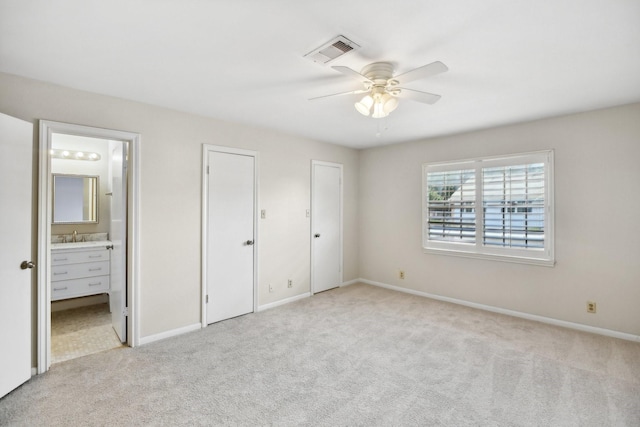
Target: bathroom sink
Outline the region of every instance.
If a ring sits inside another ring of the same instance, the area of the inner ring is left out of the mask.
[[[51,246],[52,249],[56,249],[69,248],[67,249],[76,248],[96,247],[103,246],[107,246],[112,244],[112,242],[107,240],[101,241],[92,241],[80,242],[58,243],[52,243]]]

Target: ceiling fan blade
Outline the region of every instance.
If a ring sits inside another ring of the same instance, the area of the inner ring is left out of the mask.
[[[344,66],[332,66],[333,69],[357,80],[364,84],[372,84],[374,83],[370,79],[363,75],[348,67]]]
[[[404,97],[416,101],[428,104],[433,104],[438,101],[441,97],[441,95],[433,94],[431,93],[404,88],[397,88],[401,90],[399,97]]]
[[[393,79],[398,81],[401,84],[435,75],[444,72],[448,70],[448,67],[440,61],[438,61],[425,65],[404,73],[393,77]]]
[[[346,95],[353,94],[359,94],[369,92],[368,90],[360,89],[362,90],[357,90],[332,94],[311,98],[308,100],[316,100],[330,97]]]

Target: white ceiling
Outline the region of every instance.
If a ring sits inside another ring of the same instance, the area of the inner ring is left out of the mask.
[[[0,0],[0,71],[215,118],[275,129],[313,139],[358,148],[401,142],[640,101],[640,0],[415,0],[318,0]],[[432,106],[406,100],[386,119],[365,118],[353,108],[357,94],[308,102],[311,97],[361,88],[357,82],[325,66],[311,62],[302,56],[340,34],[363,47],[329,64],[344,65],[359,71],[364,65],[377,61],[393,61],[398,74],[437,60],[446,64],[451,71],[406,85],[412,88],[442,95],[442,99]]]

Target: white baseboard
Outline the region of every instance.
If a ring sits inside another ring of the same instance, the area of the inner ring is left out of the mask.
[[[361,278],[356,281],[375,286],[401,292],[456,304],[487,311],[511,316],[553,325],[567,328],[631,341],[640,342],[640,336],[632,334],[597,327],[531,314],[467,301],[453,298],[436,295],[420,291],[404,288],[383,283]]]
[[[176,336],[186,333],[201,329],[203,327],[201,323],[194,324],[152,335],[140,338],[139,345],[144,345],[153,342]],[[310,297],[311,294],[308,292],[303,294],[288,298],[268,304],[262,305],[257,308],[257,311],[262,311],[295,301],[301,299]]]
[[[312,294],[309,292],[302,294],[293,297],[285,298],[285,299],[274,302],[267,304],[262,305],[257,308],[257,311],[262,311],[293,302],[302,299],[307,298],[311,296],[311,295]]]
[[[350,285],[361,282],[361,279],[355,279],[345,282],[344,282],[339,286],[342,287],[348,286]]]
[[[139,338],[139,345],[144,345],[153,342],[176,336],[186,333],[198,330],[202,328],[202,324],[199,323],[194,324],[179,328],[148,336]]]

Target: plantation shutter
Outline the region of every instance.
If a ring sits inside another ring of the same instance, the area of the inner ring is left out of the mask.
[[[476,243],[476,194],[474,169],[462,169],[460,170],[438,171],[427,172],[427,185],[426,204],[428,212],[427,225],[427,239],[430,240],[469,243]]]
[[[544,162],[527,164],[490,167],[482,167],[482,197],[484,214],[482,239],[484,245],[514,248],[543,249],[545,236],[545,179]]]

